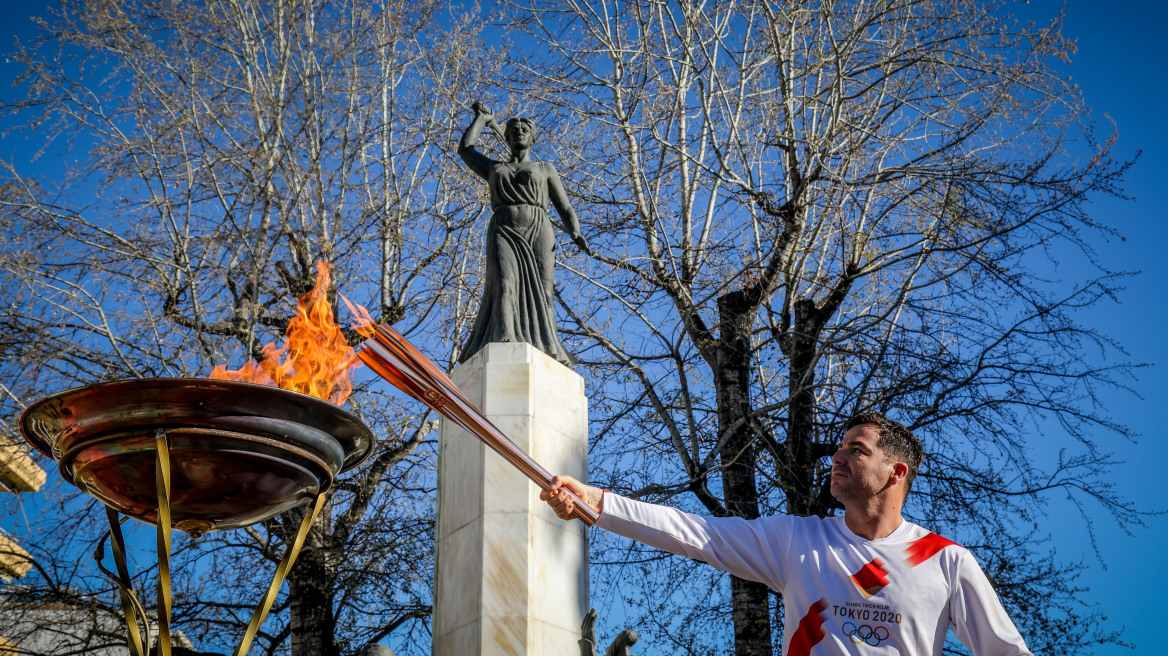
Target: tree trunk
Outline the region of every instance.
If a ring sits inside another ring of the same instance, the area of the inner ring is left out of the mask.
[[[815,437],[816,402],[815,397],[815,361],[817,337],[821,329],[813,301],[802,299],[794,304],[794,319],[785,350],[789,363],[789,417],[786,444],[787,464],[779,474],[786,489],[788,512],[795,515],[825,515],[829,508],[823,506],[816,481],[818,452]]]
[[[719,435],[730,434],[721,452],[725,506],[732,515],[752,519],[759,517],[758,492],[755,479],[756,457],[749,391],[751,347],[751,328],[757,304],[744,293],[736,292],[719,298],[720,338],[718,344],[718,369],[715,376],[717,390]],[[732,607],[735,641],[735,656],[771,656],[772,652],[768,588],[763,584],[731,576]]]
[[[333,583],[326,550],[306,547],[301,553],[289,578],[290,616],[292,651],[293,656],[340,656],[340,650],[335,641],[336,620],[333,604]]]

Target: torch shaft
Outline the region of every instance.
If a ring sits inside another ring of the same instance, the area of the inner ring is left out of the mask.
[[[373,335],[361,345],[357,356],[375,372],[402,391],[432,408],[444,417],[460,426],[479,439],[542,489],[550,489],[553,477],[546,469],[521,449],[477,410],[447,376],[422,354],[395,332],[383,326],[374,324]],[[569,490],[575,501],[575,515],[588,525],[594,524],[599,518],[599,513]]]

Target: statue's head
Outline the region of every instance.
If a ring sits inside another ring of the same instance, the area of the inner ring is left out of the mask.
[[[508,144],[513,150],[525,148],[529,148],[534,142],[537,134],[536,128],[533,120],[528,117],[516,117],[508,120],[505,127],[504,136]]]

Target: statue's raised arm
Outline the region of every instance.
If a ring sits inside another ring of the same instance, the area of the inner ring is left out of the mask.
[[[472,104],[472,109],[475,113],[474,119],[464,132],[458,150],[460,156],[470,169],[483,178],[489,180],[490,166],[496,162],[476,150],[483,127],[490,127],[497,131],[498,129],[493,112],[480,102],[476,101]]]
[[[463,363],[487,344],[493,342],[527,342],[567,365],[576,361],[563,347],[557,336],[553,303],[555,238],[551,220],[547,212],[549,201],[554,205],[570,238],[583,252],[590,253],[588,242],[581,232],[578,218],[564,190],[558,173],[552,164],[531,160],[531,148],[536,138],[536,126],[531,118],[511,118],[502,134],[510,150],[509,161],[495,161],[476,150],[483,129],[488,127],[499,133],[493,112],[478,101],[471,107],[476,114],[460,140],[458,153],[469,168],[488,182],[493,212],[487,231],[485,280],[481,305],[469,339],[458,360]]]

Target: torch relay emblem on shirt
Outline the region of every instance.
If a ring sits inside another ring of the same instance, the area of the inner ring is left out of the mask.
[[[866,598],[870,598],[880,592],[889,582],[888,573],[879,557],[874,559],[860,568],[851,578],[853,582]]]

